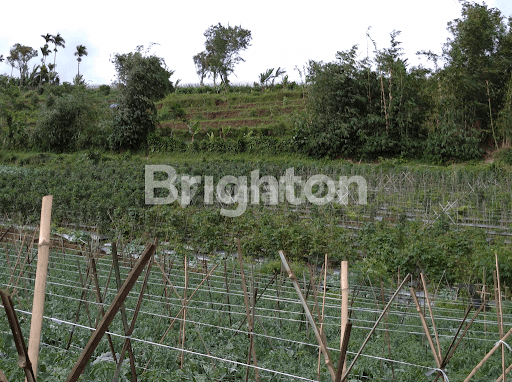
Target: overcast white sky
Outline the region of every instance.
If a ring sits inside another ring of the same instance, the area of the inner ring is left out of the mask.
[[[66,41],[65,48],[58,51],[56,61],[61,80],[71,82],[76,73],[77,63],[74,53],[78,44],[85,45],[89,54],[80,64],[80,72],[90,84],[108,84],[115,79],[114,65],[108,60],[113,53],[129,53],[138,45],[147,46],[151,41],[161,45],[153,47],[152,52],[164,58],[169,68],[176,70],[171,80],[181,79],[182,83],[199,83],[191,57],[204,49],[204,31],[211,25],[219,23],[241,26],[252,31],[252,44],[241,56],[247,61],[238,65],[230,79],[233,83],[252,83],[257,80],[259,74],[269,68],[285,67],[291,80],[300,80],[295,66],[301,67],[310,59],[327,62],[334,60],[337,51],[350,49],[352,45],[359,44],[361,57],[366,56],[366,29],[371,26],[371,35],[380,48],[389,47],[389,33],[394,29],[403,31],[399,39],[411,66],[420,62],[414,53],[420,50],[439,52],[449,35],[446,29],[447,22],[460,17],[461,5],[455,0],[320,0],[313,1],[295,0],[261,0],[252,2],[236,0],[205,0],[163,1],[159,0],[131,1],[110,0],[106,1],[91,0],[79,3],[66,0],[30,0],[21,4],[14,1],[4,2],[0,8],[4,16],[0,24],[0,53],[6,57],[14,44],[19,43],[38,49],[44,45],[43,35],[60,33]],[[512,0],[490,0],[486,4],[500,9],[505,16],[512,16]],[[0,64],[0,74],[11,74],[11,68],[5,62]],[[41,51],[29,64],[29,68],[40,62]]]

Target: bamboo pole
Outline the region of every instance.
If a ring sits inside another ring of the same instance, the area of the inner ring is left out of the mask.
[[[187,255],[185,255],[184,272],[185,281],[184,294],[182,302],[183,305],[182,314],[183,319],[182,320],[181,330],[182,334],[181,349],[182,349],[181,353],[180,362],[180,369],[183,369],[184,355],[184,349],[186,337],[185,335],[186,331],[186,324],[187,304],[187,300],[188,278],[188,268]]]
[[[344,374],[343,373],[342,381],[345,379],[364,349],[370,338],[373,334],[375,332],[376,328],[384,316],[391,305],[393,301],[403,286],[409,279],[412,276],[409,273],[404,279],[395,292],[388,302],[388,303],[379,317],[372,328],[370,332],[361,346],[358,352]]]
[[[348,344],[350,336],[352,326],[352,322],[347,322],[344,328],[344,331],[342,335],[343,340],[337,369],[335,382],[343,382],[346,378],[346,376],[345,376],[343,381],[341,380],[341,376],[344,374],[343,365],[346,364],[346,353],[348,348]]]
[[[84,370],[89,360],[116,314],[122,304],[133,286],[142,272],[145,265],[149,262],[144,283],[146,283],[151,265],[151,259],[156,249],[156,245],[148,245],[143,253],[139,258],[137,262],[130,272],[103,318],[99,325],[90,338],[65,382],[76,382]],[[130,332],[130,336],[133,330],[135,322],[135,318],[133,318],[131,323]],[[143,294],[142,291],[137,304],[136,311],[137,313],[140,307],[139,303]],[[127,346],[127,340],[124,345]]]
[[[38,246],[38,256],[35,285],[34,289],[33,304],[30,334],[29,339],[28,354],[33,366],[34,377],[37,379],[38,360],[42,325],[44,310],[44,305],[47,273],[49,258],[50,235],[51,213],[53,197],[51,194],[43,197],[42,202],[39,239]]]
[[[118,259],[116,243],[114,241],[112,244],[112,266],[111,270],[114,269],[116,282],[117,292],[121,289],[122,283]],[[137,382],[137,376],[135,366],[135,358],[133,354],[130,340],[128,340],[128,348],[127,348],[129,356],[131,373],[133,382]],[[121,305],[120,309],[123,326],[124,331],[126,336],[128,336],[129,327],[124,302]],[[122,355],[120,354],[115,373],[114,374],[113,382],[117,382],[119,377],[120,372],[124,354]]]
[[[95,322],[95,328],[98,324],[98,318],[103,319],[105,312],[103,308],[103,302],[100,289],[94,257],[91,256],[90,261],[91,271],[92,269],[93,282],[95,289],[96,298],[98,305],[98,313],[97,318]],[[107,337],[110,348],[113,358],[114,362],[117,363],[117,359],[114,348],[112,339],[109,333],[107,333]],[[107,326],[107,332],[109,329]]]
[[[253,336],[252,334],[254,325],[253,323],[249,305],[249,298],[248,298],[246,282],[245,275],[243,267],[243,263],[241,247],[239,238],[238,240],[237,238],[238,255],[240,266],[242,285],[244,296],[244,300],[247,319],[248,325],[249,326],[250,348],[248,354],[248,358],[252,352],[254,366],[258,367],[257,366],[257,360],[255,351],[254,347]],[[255,379],[259,382],[259,372],[257,368],[255,368]],[[246,381],[248,376],[248,372],[246,375]]]
[[[320,333],[322,336],[325,342],[326,342],[325,336],[323,330],[323,323],[325,310],[326,288],[327,266],[327,254],[325,254],[324,269],[323,290],[322,308],[320,320]],[[321,354],[321,350],[319,347],[318,358],[317,375],[317,379],[320,380],[320,366]]]
[[[493,347],[475,367],[472,371],[466,378],[463,382],[468,382],[483,365],[498,348],[501,343],[501,342],[498,341]],[[499,340],[501,341],[505,341],[512,333],[512,328]]]
[[[415,304],[416,308],[421,320],[424,331],[427,337],[428,342],[432,352],[438,369],[442,369],[441,361],[433,343],[431,335],[426,321],[422,310],[413,287],[410,287],[410,292]],[[443,380],[445,379],[443,374]]]
[[[341,325],[340,348],[341,352],[342,348],[346,331],[346,327],[348,322],[348,294],[349,290],[348,273],[348,261],[341,261],[341,278],[340,282],[341,286],[341,295],[342,299],[341,304]],[[346,357],[343,360],[343,365],[338,366],[343,368],[343,374],[346,370]]]
[[[428,308],[431,319],[432,324],[435,336],[438,354],[438,358],[440,359],[443,357],[442,354],[440,347],[437,329],[436,326],[431,307],[431,305],[427,287],[423,273],[420,273],[421,279]]]
[[[501,287],[497,253],[495,252],[496,271],[497,289],[498,294],[497,295],[497,299],[499,308],[499,312],[497,311],[498,316],[499,332],[501,338],[503,335],[503,321],[502,310]],[[504,343],[501,343],[502,363],[502,372],[503,382],[506,382],[506,378],[505,355],[505,347]]]
[[[314,320],[311,312],[305,300],[300,287],[297,279],[294,273],[291,269],[285,256],[283,251],[278,251],[283,265],[289,277],[293,284],[297,294],[304,308],[307,317],[313,330],[321,350],[324,355],[325,362],[328,368],[331,375],[332,380],[335,381],[335,372],[333,364],[331,360],[327,346]]]

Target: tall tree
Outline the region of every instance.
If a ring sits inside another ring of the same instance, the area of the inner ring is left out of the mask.
[[[452,110],[458,112],[459,118],[457,123],[466,130],[494,132],[493,121],[496,117],[495,113],[503,107],[508,81],[512,72],[512,44],[511,19],[508,24],[498,8],[489,8],[485,3],[481,4],[465,1],[462,4],[462,17],[454,20],[448,24],[448,31],[453,35],[444,46],[443,57],[447,63],[442,71],[441,76],[447,96],[444,101],[449,102]]]
[[[10,49],[10,55],[8,59],[12,66],[17,68],[20,72],[20,82],[23,86],[23,79],[27,76],[28,68],[28,63],[30,60],[38,55],[38,51],[33,49],[32,47],[24,46],[18,43],[17,43]]]
[[[57,35],[53,36],[52,34],[51,38],[52,37],[51,41],[54,45],[54,58],[53,69],[56,73],[56,63],[55,65],[56,59],[56,54],[58,50],[57,47],[60,47],[65,48],[65,41],[60,34],[61,33],[57,33]]]
[[[80,76],[79,71],[79,66],[82,59],[81,57],[89,55],[88,54],[88,53],[85,46],[81,45],[79,45],[75,48],[77,49],[74,55],[77,56],[78,68],[78,72],[77,76],[79,77]]]
[[[51,50],[49,48],[47,43],[42,47],[40,49],[43,56],[43,57],[41,60],[42,64],[41,68],[40,85],[44,77],[48,77],[46,75],[48,71],[46,65],[45,66],[46,57],[50,54]],[[44,72],[44,76],[43,74]]]
[[[119,106],[115,108],[112,133],[109,139],[111,147],[115,149],[137,149],[146,142],[147,135],[155,130],[157,110],[154,103],[173,90],[173,85],[169,78],[175,72],[168,69],[163,59],[154,55],[147,55],[148,51],[143,52],[143,46],[138,46],[135,53],[121,54],[115,54],[113,60],[117,73],[119,83],[121,84]]]
[[[206,50],[193,57],[196,63],[195,57],[203,57],[208,58],[206,70],[211,73],[215,81],[218,75],[221,79],[222,83],[229,84],[228,75],[234,72],[235,65],[245,61],[240,55],[241,51],[246,49],[250,46],[251,36],[251,32],[238,26],[232,27],[231,26],[225,27],[220,24],[211,26],[203,33],[206,38],[205,46]]]
[[[196,72],[200,79],[200,85],[203,86],[204,84],[204,79],[209,71],[208,56],[206,52],[201,52],[194,56],[193,57],[194,64],[196,68]]]

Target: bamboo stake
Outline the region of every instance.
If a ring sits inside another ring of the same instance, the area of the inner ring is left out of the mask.
[[[499,271],[498,260],[497,254],[495,251],[496,273],[497,285],[498,299],[499,311],[498,315],[499,333],[501,338],[503,335],[503,325],[502,306],[501,291],[501,287]],[[503,382],[506,382],[506,378],[505,355],[505,348],[504,343],[501,343],[502,363],[502,372]]]
[[[82,277],[81,269],[78,258],[77,260],[77,266],[79,274],[80,282],[82,286],[82,291],[86,291],[84,299],[85,301],[85,310],[88,318],[89,326],[90,327],[92,327],[92,321],[90,316],[88,300],[89,288],[89,281],[88,283],[90,267],[88,265],[87,270],[87,274],[85,282]],[[87,290],[86,287],[86,282],[87,284]]]
[[[160,339],[159,344],[163,343],[164,340],[176,320],[181,315],[184,308],[182,303],[182,307],[178,313],[174,318],[171,323],[166,330],[164,334]],[[158,261],[154,260],[154,261],[160,269],[166,280],[171,286],[173,290],[180,300],[181,301],[181,297],[177,292],[174,286],[165,273],[163,268]],[[199,284],[194,291],[190,296],[186,302],[188,304],[192,298],[206,280],[205,277]],[[145,365],[143,375],[146,371],[151,361],[151,357]],[[212,274],[219,264],[216,264],[210,271],[208,275]],[[143,288],[141,291],[141,296],[143,293]],[[126,341],[125,344],[126,346]]]
[[[243,261],[241,247],[239,238],[238,240],[237,238],[238,256],[240,264],[241,277],[242,281],[242,287],[244,295],[244,300],[247,318],[248,326],[249,326],[250,348],[249,354],[253,353],[252,354],[254,366],[258,367],[257,366],[257,360],[255,350],[253,344],[254,344],[253,340],[253,336],[252,334],[254,325],[252,319],[250,311],[245,275],[243,268]],[[259,372],[257,368],[255,368],[255,379],[259,382]],[[246,381],[248,377],[248,372],[249,368],[247,370]]]
[[[145,265],[149,262],[143,287],[147,280],[151,266],[151,260],[156,249],[155,245],[152,244],[147,246],[144,252],[139,258],[127,277],[99,325],[90,338],[86,346],[82,352],[72,370],[68,376],[65,382],[76,382],[82,373],[94,351],[105,333],[108,327],[114,318],[121,305],[142,272]],[[131,323],[129,336],[132,332],[135,324],[135,316]],[[143,289],[142,289],[136,309],[136,313],[138,313]],[[127,340],[124,345],[127,346]]]
[[[385,331],[386,339],[388,350],[388,354],[391,359],[391,351],[390,338],[388,328],[388,318],[389,314],[386,314],[385,319]],[[382,277],[380,277],[381,291],[381,295],[383,307],[384,309],[385,304],[384,291],[384,287]],[[394,367],[393,363],[391,363],[391,372],[392,370],[393,381],[397,380],[396,379],[395,376]],[[383,355],[384,353],[384,347],[385,345],[383,343]],[[381,368],[383,364],[383,361],[381,361]]]
[[[226,294],[228,310],[228,313],[230,328],[232,324],[231,315],[230,303],[229,296],[229,287],[227,275],[227,267],[226,260],[224,260],[224,273],[226,289]]]
[[[283,265],[289,277],[293,284],[297,294],[304,308],[306,315],[315,334],[318,343],[324,356],[325,362],[328,368],[331,375],[332,380],[335,381],[335,374],[334,367],[331,360],[327,346],[314,320],[311,312],[305,300],[300,287],[297,279],[294,273],[291,269],[285,256],[283,251],[278,251]]]
[[[352,326],[352,322],[347,322],[344,328],[344,332],[342,334],[343,341],[342,343],[336,376],[335,382],[342,382],[346,379],[346,375],[342,381],[341,377],[344,372],[343,368],[343,364],[346,364],[346,353],[348,348],[348,344],[350,336]]]
[[[484,357],[479,363],[466,378],[463,382],[468,382],[483,365],[498,348],[501,343],[500,341],[505,341],[512,333],[512,327],[493,347]]]
[[[427,286],[425,280],[423,273],[420,273],[421,278],[424,291],[427,304],[435,336],[437,346],[438,354],[438,358],[440,359],[443,357],[441,351],[440,347],[438,334],[436,326],[431,307],[430,299],[429,298]]]
[[[112,244],[112,263],[111,272],[114,268],[117,292],[121,289],[122,283],[118,259],[117,254],[117,249],[116,244],[114,241]],[[130,361],[130,365],[132,377],[132,382],[137,382],[137,376],[135,366],[135,358],[132,350],[131,343],[128,339],[128,352]],[[120,309],[123,326],[124,331],[126,336],[128,336],[129,327],[125,308],[124,301],[121,305]],[[120,354],[120,355],[114,375],[113,382],[117,382],[118,380],[124,356]]]
[[[87,281],[87,288],[82,287],[82,292],[81,297],[79,301],[78,307],[75,315],[74,324],[78,322],[81,305],[84,299],[86,294],[86,290],[88,290],[89,284]],[[74,332],[76,326],[73,325],[71,329],[69,339],[66,348],[66,350],[70,350],[69,349]],[[86,276],[86,280],[88,280],[89,276],[89,269],[88,267]],[[79,260],[77,259],[78,268],[80,268],[79,265]]]
[[[185,338],[186,320],[186,315],[187,311],[186,304],[187,300],[188,278],[188,272],[187,255],[185,255],[185,265],[184,263],[185,281],[184,294],[182,302],[183,305],[182,314],[183,319],[182,320],[181,330],[182,334],[182,344],[181,348],[182,350],[180,360],[180,369],[183,369],[184,355]]]
[[[472,307],[473,306],[469,306],[456,334],[455,335],[449,347],[441,364],[443,368],[447,365],[449,361],[454,354],[458,346],[462,340],[476,318],[484,306],[483,304],[476,312],[473,317],[471,321],[467,324],[462,334],[458,339],[456,343],[455,342],[462,326],[466,319]],[[439,372],[435,378],[434,382],[443,374]]]
[[[370,338],[372,336],[381,320],[384,316],[391,305],[393,301],[403,286],[409,279],[412,276],[409,273],[404,279],[393,295],[388,302],[386,306],[380,316],[375,323],[370,332],[361,346],[358,352],[352,362],[343,375],[342,380],[344,380],[348,375],[359,357],[364,349]]]
[[[348,322],[348,294],[349,290],[348,273],[348,261],[341,261],[341,278],[340,282],[341,288],[341,296],[342,300],[341,303],[341,322],[340,350],[341,352],[343,344],[346,331],[346,327]],[[343,368],[343,374],[346,370],[346,358],[343,358],[343,365],[337,366]]]
[[[98,317],[104,318],[105,312],[103,308],[103,303],[101,295],[96,268],[95,260],[92,256],[90,259],[90,264],[92,272],[94,286],[95,288],[96,298],[98,305],[98,313],[97,318],[95,323],[95,327],[97,327]],[[111,336],[107,333],[107,337],[114,362],[117,363],[117,359]],[[107,331],[110,329],[107,326]]]
[[[413,287],[410,287],[410,292],[416,306],[416,309],[420,317],[424,331],[426,335],[428,342],[432,352],[438,369],[442,369],[441,361],[437,353],[434,345],[432,339],[429,329],[422,310]],[[442,378],[445,379],[443,374]]]
[[[51,194],[43,197],[42,202],[39,239],[38,246],[38,256],[35,285],[34,289],[33,304],[30,334],[29,339],[28,354],[33,366],[34,377],[37,379],[38,360],[43,316],[47,273],[49,258],[50,235],[51,213],[53,197]]]
[[[324,269],[323,291],[322,308],[320,323],[320,333],[324,339],[325,343],[326,341],[325,336],[323,332],[323,323],[325,308],[326,288],[327,266],[327,254],[325,254]],[[318,357],[317,376],[318,380],[320,380],[320,367],[321,351],[319,347]]]

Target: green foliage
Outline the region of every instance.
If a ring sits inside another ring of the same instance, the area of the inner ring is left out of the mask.
[[[414,84],[423,82],[426,73],[414,69],[407,71],[405,61],[401,59],[399,44],[396,40],[399,32],[392,32],[391,37],[391,48],[376,52],[377,73],[372,70],[372,63],[367,59],[357,61],[357,46],[346,52],[338,52],[337,57],[338,61],[326,64],[310,61],[308,69],[309,93],[308,112],[296,119],[294,140],[297,149],[305,154],[320,158],[324,157],[335,158],[340,157],[371,158],[406,155],[411,156],[417,154],[420,140],[425,134],[421,127],[423,113],[420,106],[425,103],[420,92],[420,86]]]
[[[235,65],[245,61],[240,55],[240,51],[247,49],[250,45],[251,38],[251,32],[238,26],[232,27],[231,26],[225,27],[220,24],[211,26],[203,33],[206,39],[205,46],[205,51],[198,54],[193,57],[197,72],[200,78],[202,84],[207,72],[213,77],[215,85],[217,77],[220,77],[223,84],[228,85],[229,83],[228,77],[234,70]]]
[[[100,85],[98,89],[103,95],[108,96],[110,94],[111,88],[109,85]]]
[[[56,152],[73,151],[78,148],[77,143],[82,135],[86,132],[95,121],[97,113],[89,94],[79,88],[76,92],[57,98],[53,102],[48,102],[47,106],[42,108],[39,114],[37,122],[31,138],[32,144],[39,149],[45,151],[52,151]]]
[[[179,103],[173,102],[169,105],[164,105],[159,111],[159,120],[163,121],[168,120],[178,120],[186,122],[186,112]]]
[[[7,57],[8,62],[10,62],[12,66],[18,69],[20,73],[21,84],[23,85],[25,80],[28,75],[28,63],[32,58],[37,57],[38,51],[28,46],[24,46],[18,43],[17,43],[10,49],[10,56]]]
[[[164,97],[174,89],[169,79],[173,72],[168,70],[163,59],[154,55],[147,56],[148,51],[142,53],[143,47],[138,46],[135,53],[121,54],[116,54],[112,61],[115,65],[121,87],[119,105],[114,111],[112,131],[109,142],[113,150],[138,148],[146,142],[148,134],[154,131],[157,112],[154,102]]]

